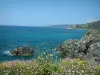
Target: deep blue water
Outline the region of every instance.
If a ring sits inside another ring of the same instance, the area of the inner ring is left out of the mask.
[[[9,60],[22,59],[22,57],[20,56],[11,56],[7,54],[9,50],[11,50],[17,47],[20,47],[24,45],[27,45],[34,48],[37,46],[39,46],[40,49],[39,54],[45,51],[45,52],[50,53],[52,53],[53,49],[54,49],[65,40],[70,39],[79,39],[88,31],[86,30],[79,30],[63,29],[52,28],[40,27],[24,27],[18,26],[20,27],[16,26],[0,26],[0,61]],[[27,59],[36,58],[36,53],[34,56],[30,57],[23,57],[23,59]],[[43,49],[45,47],[48,49],[44,50],[40,50]],[[57,56],[57,53],[56,54]]]

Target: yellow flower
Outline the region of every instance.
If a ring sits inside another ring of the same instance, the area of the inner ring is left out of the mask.
[[[53,56],[53,54],[50,54],[50,56]]]
[[[35,62],[37,61],[35,60],[34,60]]]
[[[85,73],[83,72],[85,71],[81,70],[82,73]]]
[[[95,69],[100,71],[100,66],[96,66],[96,68]]]
[[[80,61],[77,62],[79,65],[83,63]]]
[[[40,69],[41,71],[43,70],[41,69]]]
[[[37,57],[40,58],[40,56]]]
[[[46,54],[44,51],[43,54]]]

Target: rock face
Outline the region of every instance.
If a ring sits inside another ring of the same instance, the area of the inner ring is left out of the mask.
[[[63,42],[61,45],[60,44],[56,50],[60,51],[62,56],[63,57],[78,58],[84,58],[88,60],[93,60],[99,62],[100,62],[100,31],[98,30],[89,30],[88,33],[86,33],[84,37],[79,40],[70,40],[72,39]]]
[[[34,52],[33,49],[27,46],[22,46],[24,47],[20,47],[10,51],[11,54],[17,56],[32,56]]]

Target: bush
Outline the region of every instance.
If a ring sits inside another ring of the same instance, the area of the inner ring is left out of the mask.
[[[98,75],[100,74],[100,66],[95,66],[88,64],[85,60],[75,59],[65,60],[61,60],[56,62],[52,62],[51,58],[49,61],[48,57],[49,58],[47,55],[48,58],[46,59],[40,57],[39,56],[37,60],[25,61],[19,61],[21,60],[17,61],[12,61],[0,63],[0,75],[65,75],[69,74],[76,75],[93,74]]]

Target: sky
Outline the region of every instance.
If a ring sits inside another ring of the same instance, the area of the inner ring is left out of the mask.
[[[22,26],[46,26],[51,25],[68,24],[81,24],[97,20],[100,20],[100,0],[0,0],[0,25],[5,25]]]

